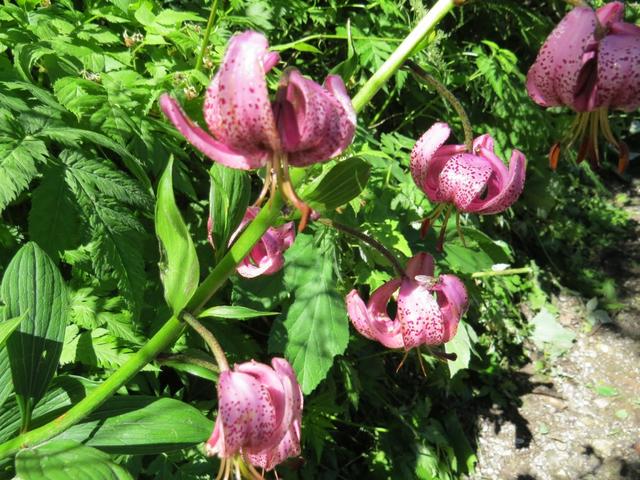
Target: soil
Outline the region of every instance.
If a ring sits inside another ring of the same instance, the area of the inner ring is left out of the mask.
[[[480,418],[477,427],[478,465],[470,480],[500,479],[509,480],[596,480],[640,479],[640,182],[636,181],[632,186],[633,195],[627,208],[631,217],[636,221],[636,232],[616,254],[603,259],[604,270],[620,282],[620,297],[626,306],[607,323],[600,324],[588,332],[586,300],[567,293],[561,294],[553,300],[559,312],[558,322],[575,333],[576,339],[570,350],[555,360],[546,362],[543,369],[540,361],[530,363],[520,371],[527,384],[519,398],[521,403],[506,409],[495,407]],[[532,359],[540,352],[531,351]]]

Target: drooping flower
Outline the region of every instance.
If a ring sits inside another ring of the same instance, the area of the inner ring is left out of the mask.
[[[599,132],[620,151],[619,169],[623,170],[628,160],[628,151],[625,145],[615,138],[610,128],[607,115],[609,109],[632,111],[640,107],[640,27],[623,21],[624,3],[615,1],[607,4],[595,11],[588,7],[577,7],[567,14],[547,38],[527,76],[527,89],[529,96],[542,107],[567,106],[579,113],[566,142],[569,146],[580,139],[579,162],[588,155],[592,163],[599,164],[597,139]],[[559,143],[551,149],[550,159],[554,169],[559,153]]]
[[[294,372],[288,361],[281,358],[273,358],[270,366],[253,361],[235,365],[233,369],[221,372],[218,383],[218,414],[212,435],[206,444],[206,451],[210,456],[217,455],[222,459],[221,469],[245,468],[247,464],[267,470],[271,470],[286,459],[300,454],[300,442],[303,396]]]
[[[434,261],[432,256],[425,252],[417,254],[408,261],[406,272],[406,276],[388,281],[373,292],[366,304],[356,290],[352,290],[346,297],[347,313],[357,331],[367,338],[378,341],[387,348],[402,348],[406,350],[423,345],[434,346],[448,342],[455,336],[459,322],[467,307],[468,301],[466,289],[460,279],[454,275],[447,274],[434,277]],[[386,309],[392,295],[399,289],[396,318],[391,319]]]
[[[454,204],[458,211],[467,213],[490,214],[501,212],[513,204],[519,197],[524,187],[526,160],[521,152],[514,148],[508,169],[494,153],[493,139],[487,134],[478,137],[473,141],[473,152],[467,152],[465,145],[443,145],[451,133],[447,123],[436,123],[420,138],[412,150],[411,159],[411,172],[414,180],[420,189],[424,191],[430,200],[434,202]]]
[[[260,275],[270,275],[279,271],[284,266],[284,251],[290,247],[293,243],[295,238],[295,230],[293,222],[288,222],[278,227],[270,227],[253,248],[247,257],[242,260],[236,268],[237,273],[246,278],[254,278]],[[230,238],[229,244],[230,246],[247,224],[254,219],[260,210],[258,207],[253,206],[248,208],[239,226]],[[208,223],[209,233],[209,242],[212,243],[211,231],[212,225],[210,218]]]
[[[342,79],[338,76],[329,75],[322,86],[304,77],[296,69],[288,69],[283,73],[274,101],[270,101],[265,75],[280,61],[278,53],[268,51],[268,42],[264,35],[250,30],[231,37],[221,66],[208,88],[204,105],[204,117],[211,135],[197,125],[187,117],[176,100],[165,94],[160,97],[160,105],[165,114],[191,144],[211,159],[231,168],[254,169],[266,166],[272,170],[282,185],[283,194],[304,212],[301,228],[309,213],[308,208],[295,194],[289,182],[288,164],[301,167],[333,158],[346,149],[352,141],[355,130],[356,116]],[[271,174],[267,174],[266,181],[271,182]]]

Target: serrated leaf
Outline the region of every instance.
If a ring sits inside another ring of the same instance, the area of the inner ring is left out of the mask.
[[[348,322],[344,300],[335,287],[336,281],[333,270],[333,245],[328,242],[324,242],[321,249],[314,245],[313,236],[302,234],[297,237],[295,244],[285,254],[285,283],[288,289],[295,290],[294,299],[283,321],[283,326],[287,333],[284,348],[285,355],[295,370],[303,392],[308,395],[322,381],[333,364],[334,357],[344,352],[347,346],[349,337]],[[270,341],[270,351],[274,345]]]
[[[0,114],[0,212],[24,190],[38,173],[37,165],[45,161],[48,154],[46,146],[42,141],[34,137],[28,123],[22,124],[26,117],[21,116],[18,120],[8,118]]]
[[[249,205],[251,190],[250,180],[247,174],[241,170],[233,169],[214,163],[210,169],[210,197],[211,238],[218,260],[226,252],[229,239],[240,223]]]
[[[16,473],[21,480],[60,480],[68,478],[76,478],[86,480],[133,480],[132,476],[122,467],[111,460],[108,454],[82,444],[72,440],[54,440],[37,447],[21,450],[16,457]]]
[[[72,427],[56,438],[75,440],[111,453],[130,454],[145,454],[160,453],[192,446],[207,440],[213,431],[213,422],[204,416],[199,410],[188,404],[175,399],[143,396],[120,397],[110,399],[82,422]]]
[[[199,280],[199,265],[194,245],[187,227],[183,220],[174,198],[172,174],[173,158],[170,158],[164,173],[159,181],[155,216],[156,232],[162,247],[163,254],[160,269],[165,298],[176,316],[185,307],[197,288]]]
[[[69,313],[68,306],[67,288],[57,267],[44,251],[33,242],[28,242],[16,253],[6,270],[0,289],[0,295],[6,306],[4,316],[10,318],[26,315],[25,319],[8,339],[7,346],[14,387],[22,415],[24,425],[28,425],[33,408],[43,395],[55,373],[62,349],[62,344]]]
[[[45,170],[43,181],[32,193],[32,205],[29,215],[29,232],[32,239],[40,244],[49,255],[56,259],[62,251],[75,247],[80,239],[79,218],[79,210],[74,198],[65,181],[64,170],[58,166]]]
[[[363,160],[357,157],[351,157],[338,163],[323,176],[305,189],[303,196],[306,202],[315,209],[322,211],[331,211],[347,203],[358,196],[365,188],[370,174],[370,165]]]
[[[209,317],[214,318],[237,319],[246,319],[274,315],[278,315],[279,312],[268,312],[260,311],[245,307],[239,306],[214,306],[203,311],[197,316],[200,318],[205,318]]]

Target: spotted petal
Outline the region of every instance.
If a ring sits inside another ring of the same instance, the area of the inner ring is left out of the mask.
[[[250,448],[256,448],[268,442],[276,425],[276,411],[268,389],[253,376],[248,374],[234,371],[225,371],[220,374],[218,385],[218,398],[219,402],[218,413],[220,419],[221,431],[215,440],[216,430],[207,444],[211,446],[208,453],[228,457],[237,454],[243,447]],[[224,447],[220,448],[220,440],[223,440]]]
[[[451,340],[457,332],[458,324],[468,305],[468,297],[465,286],[459,278],[454,275],[446,274],[440,276],[439,281],[435,288],[437,295],[437,300],[441,310],[444,330],[442,341],[445,343]]]
[[[265,154],[252,155],[248,155],[243,151],[237,150],[215,139],[186,116],[177,101],[168,95],[164,93],[160,98],[160,105],[163,112],[185,138],[190,143],[209,158],[230,168],[243,169],[254,169],[263,166],[267,158]]]
[[[440,172],[444,166],[444,162],[438,162],[438,165],[432,165],[434,157],[440,148],[444,145],[450,134],[450,128],[447,123],[438,122],[431,126],[420,138],[416,143],[411,153],[410,167],[412,176],[417,186],[425,192],[432,201],[440,201],[437,197],[437,189],[438,179]],[[439,157],[445,161],[450,157],[442,155]]]
[[[261,33],[247,31],[231,37],[221,66],[207,90],[204,106],[204,115],[210,131],[219,141],[253,159],[252,164],[264,165],[271,152],[280,150],[280,143],[272,108],[268,93],[265,74],[275,64],[278,58],[276,53],[268,51],[268,40]]]
[[[526,86],[530,97],[538,104],[545,107],[561,105],[567,105],[579,111],[583,111],[589,98],[593,98],[593,89],[595,85],[592,75],[595,71],[593,57],[589,52],[594,49],[595,43],[594,33],[597,25],[596,13],[591,9],[584,7],[578,7],[569,12],[556,27],[547,39],[540,51],[535,62],[528,72]],[[581,96],[582,105],[576,105],[576,96]],[[587,73],[586,69],[592,70]]]
[[[355,113],[346,94],[346,90],[337,77],[328,77],[328,89],[302,76],[297,70],[291,69],[283,76],[276,100],[278,126],[284,150],[289,153],[289,162],[296,166],[304,166],[328,160],[345,150],[352,141],[355,130]]]
[[[631,34],[617,34],[607,35],[600,43],[598,55],[598,103],[604,105],[626,111],[632,111],[640,107],[640,28],[636,27],[636,31]]]
[[[468,211],[468,208],[472,203],[483,191],[493,171],[490,164],[480,156],[465,153],[451,157],[442,170],[439,177],[439,186],[438,195],[442,198],[455,204],[456,208],[461,211]]]

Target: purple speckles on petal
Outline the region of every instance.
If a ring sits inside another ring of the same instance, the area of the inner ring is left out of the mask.
[[[270,470],[287,458],[300,453],[300,430],[303,402],[301,390],[290,364],[285,359],[273,358],[271,366],[253,361],[236,365],[232,371],[226,371],[221,373],[218,385],[218,415],[213,433],[206,445],[207,454],[230,458],[240,453],[254,465]]]
[[[408,349],[422,345],[439,345],[452,339],[456,332],[458,323],[467,306],[467,295],[463,283],[453,275],[445,275],[434,279],[434,261],[431,255],[423,252],[417,254],[409,260],[406,270],[406,277],[394,279],[384,284],[373,292],[367,305],[355,289],[346,298],[348,316],[355,328],[365,337],[379,342],[387,348],[401,348]],[[396,318],[392,320],[387,314],[387,307],[392,295],[399,287]]]
[[[453,203],[460,212],[487,214],[497,213],[506,209],[516,201],[522,192],[524,185],[526,165],[525,156],[520,152],[514,149],[510,164],[508,169],[493,151],[494,141],[488,134],[477,137],[473,144],[473,152],[465,152],[464,145],[442,145],[449,133],[447,124],[437,123],[420,138],[414,147],[411,159],[411,172],[416,183],[432,201]]]
[[[546,40],[527,76],[527,89],[530,97],[537,103],[543,106],[565,105],[578,112],[591,112],[603,107],[614,108],[629,111],[636,109],[640,103],[640,76],[638,71],[640,44],[640,30],[637,26],[623,21],[624,2],[611,2],[595,11],[585,7],[575,8],[565,16]]]

